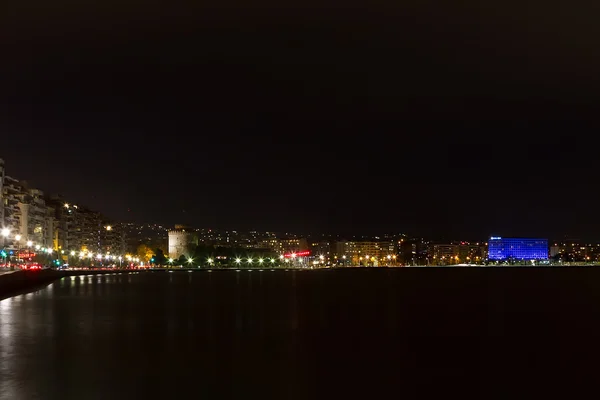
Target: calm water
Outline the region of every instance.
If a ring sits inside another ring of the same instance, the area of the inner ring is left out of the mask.
[[[595,379],[600,333],[600,273],[592,270],[568,270],[383,269],[374,270],[283,272],[163,272],[65,278],[41,290],[0,301],[0,399],[89,399],[270,398],[274,399],[401,398],[427,398],[458,395],[473,398],[534,398],[544,393],[577,396]]]

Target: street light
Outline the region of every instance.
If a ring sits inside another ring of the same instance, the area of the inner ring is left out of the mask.
[[[26,242],[27,246],[27,247],[31,247],[33,244],[34,243],[30,240]]]
[[[10,234],[10,229],[8,228],[3,228],[0,233],[1,233],[1,235],[5,238],[7,238]]]
[[[20,259],[21,248],[20,247],[21,243],[20,243],[22,236],[19,234],[18,233],[15,237],[15,239],[17,243],[17,260]]]

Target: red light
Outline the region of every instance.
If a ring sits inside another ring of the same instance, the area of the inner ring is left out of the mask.
[[[308,251],[303,251],[295,253],[290,253],[284,254],[285,259],[286,258],[291,258],[293,254],[294,255],[298,257],[301,257],[310,255],[310,251],[306,250]]]

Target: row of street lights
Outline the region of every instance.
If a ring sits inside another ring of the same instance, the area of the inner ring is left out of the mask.
[[[250,257],[243,259],[238,257],[233,260],[236,265],[242,265],[240,264],[245,263],[249,265],[253,265],[255,261],[260,265],[267,263],[276,264],[276,259],[272,258],[267,259],[263,258],[254,259]],[[214,266],[214,258],[207,258],[207,262],[209,266]],[[187,260],[188,264],[192,265],[194,263],[194,259],[190,257]],[[172,266],[175,260],[169,257],[168,262]]]
[[[143,262],[140,258],[127,255],[124,257],[120,255],[103,254],[99,252],[95,253],[87,251],[76,252],[74,249],[69,252],[63,250],[59,251],[61,255],[67,255],[67,257],[77,257],[81,260],[89,259],[90,260],[118,262],[121,267],[123,260],[133,263],[138,263],[143,266]],[[55,250],[49,247],[44,247],[38,244],[34,245],[33,241],[29,240],[25,243],[28,250],[34,249],[38,252],[44,253],[49,256],[53,254]],[[5,241],[11,237],[11,231],[7,228],[2,228],[0,231],[0,236],[4,238]],[[17,255],[20,255],[22,235],[18,234],[14,235],[14,239],[17,243]]]
[[[130,255],[125,255],[125,257],[118,255],[95,253],[87,251],[83,251],[77,252],[73,250],[67,253],[61,249],[60,254],[67,254],[68,257],[77,257],[81,260],[118,261],[120,267],[124,260],[130,263],[137,263],[143,266],[144,262],[138,257],[134,257]],[[234,260],[235,265],[239,266],[242,264],[253,265],[256,263],[260,265],[277,263],[275,258],[261,258],[255,259],[251,257],[243,258],[237,256]],[[34,241],[28,240],[26,243],[28,250],[33,248],[37,251],[50,255],[55,251],[51,248],[45,248],[39,245],[34,245]],[[299,261],[303,261],[303,257],[298,257],[296,253],[292,253],[289,258],[279,255],[280,261],[287,263]],[[359,257],[359,263],[375,262],[377,259],[368,255]],[[0,236],[4,237],[5,240],[9,238],[11,231],[7,228],[3,228],[0,232]],[[19,245],[17,250],[20,254],[20,245],[22,238],[21,234],[17,234],[13,237]],[[325,259],[324,255],[319,255],[316,263],[325,264]],[[206,261],[209,266],[213,266],[215,262],[214,259],[209,257]],[[396,255],[387,255],[387,261],[390,262],[396,259]],[[194,259],[190,257],[186,262],[193,267]],[[172,266],[175,260],[170,258],[166,261]],[[341,258],[345,265],[347,256],[343,255]],[[386,258],[381,258],[384,263]]]

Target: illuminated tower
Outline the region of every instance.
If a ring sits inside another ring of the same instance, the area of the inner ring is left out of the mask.
[[[181,225],[176,225],[174,230],[168,230],[168,249],[169,257],[176,259],[183,255],[185,256],[189,256],[190,247],[198,244],[197,236],[189,229]]]

